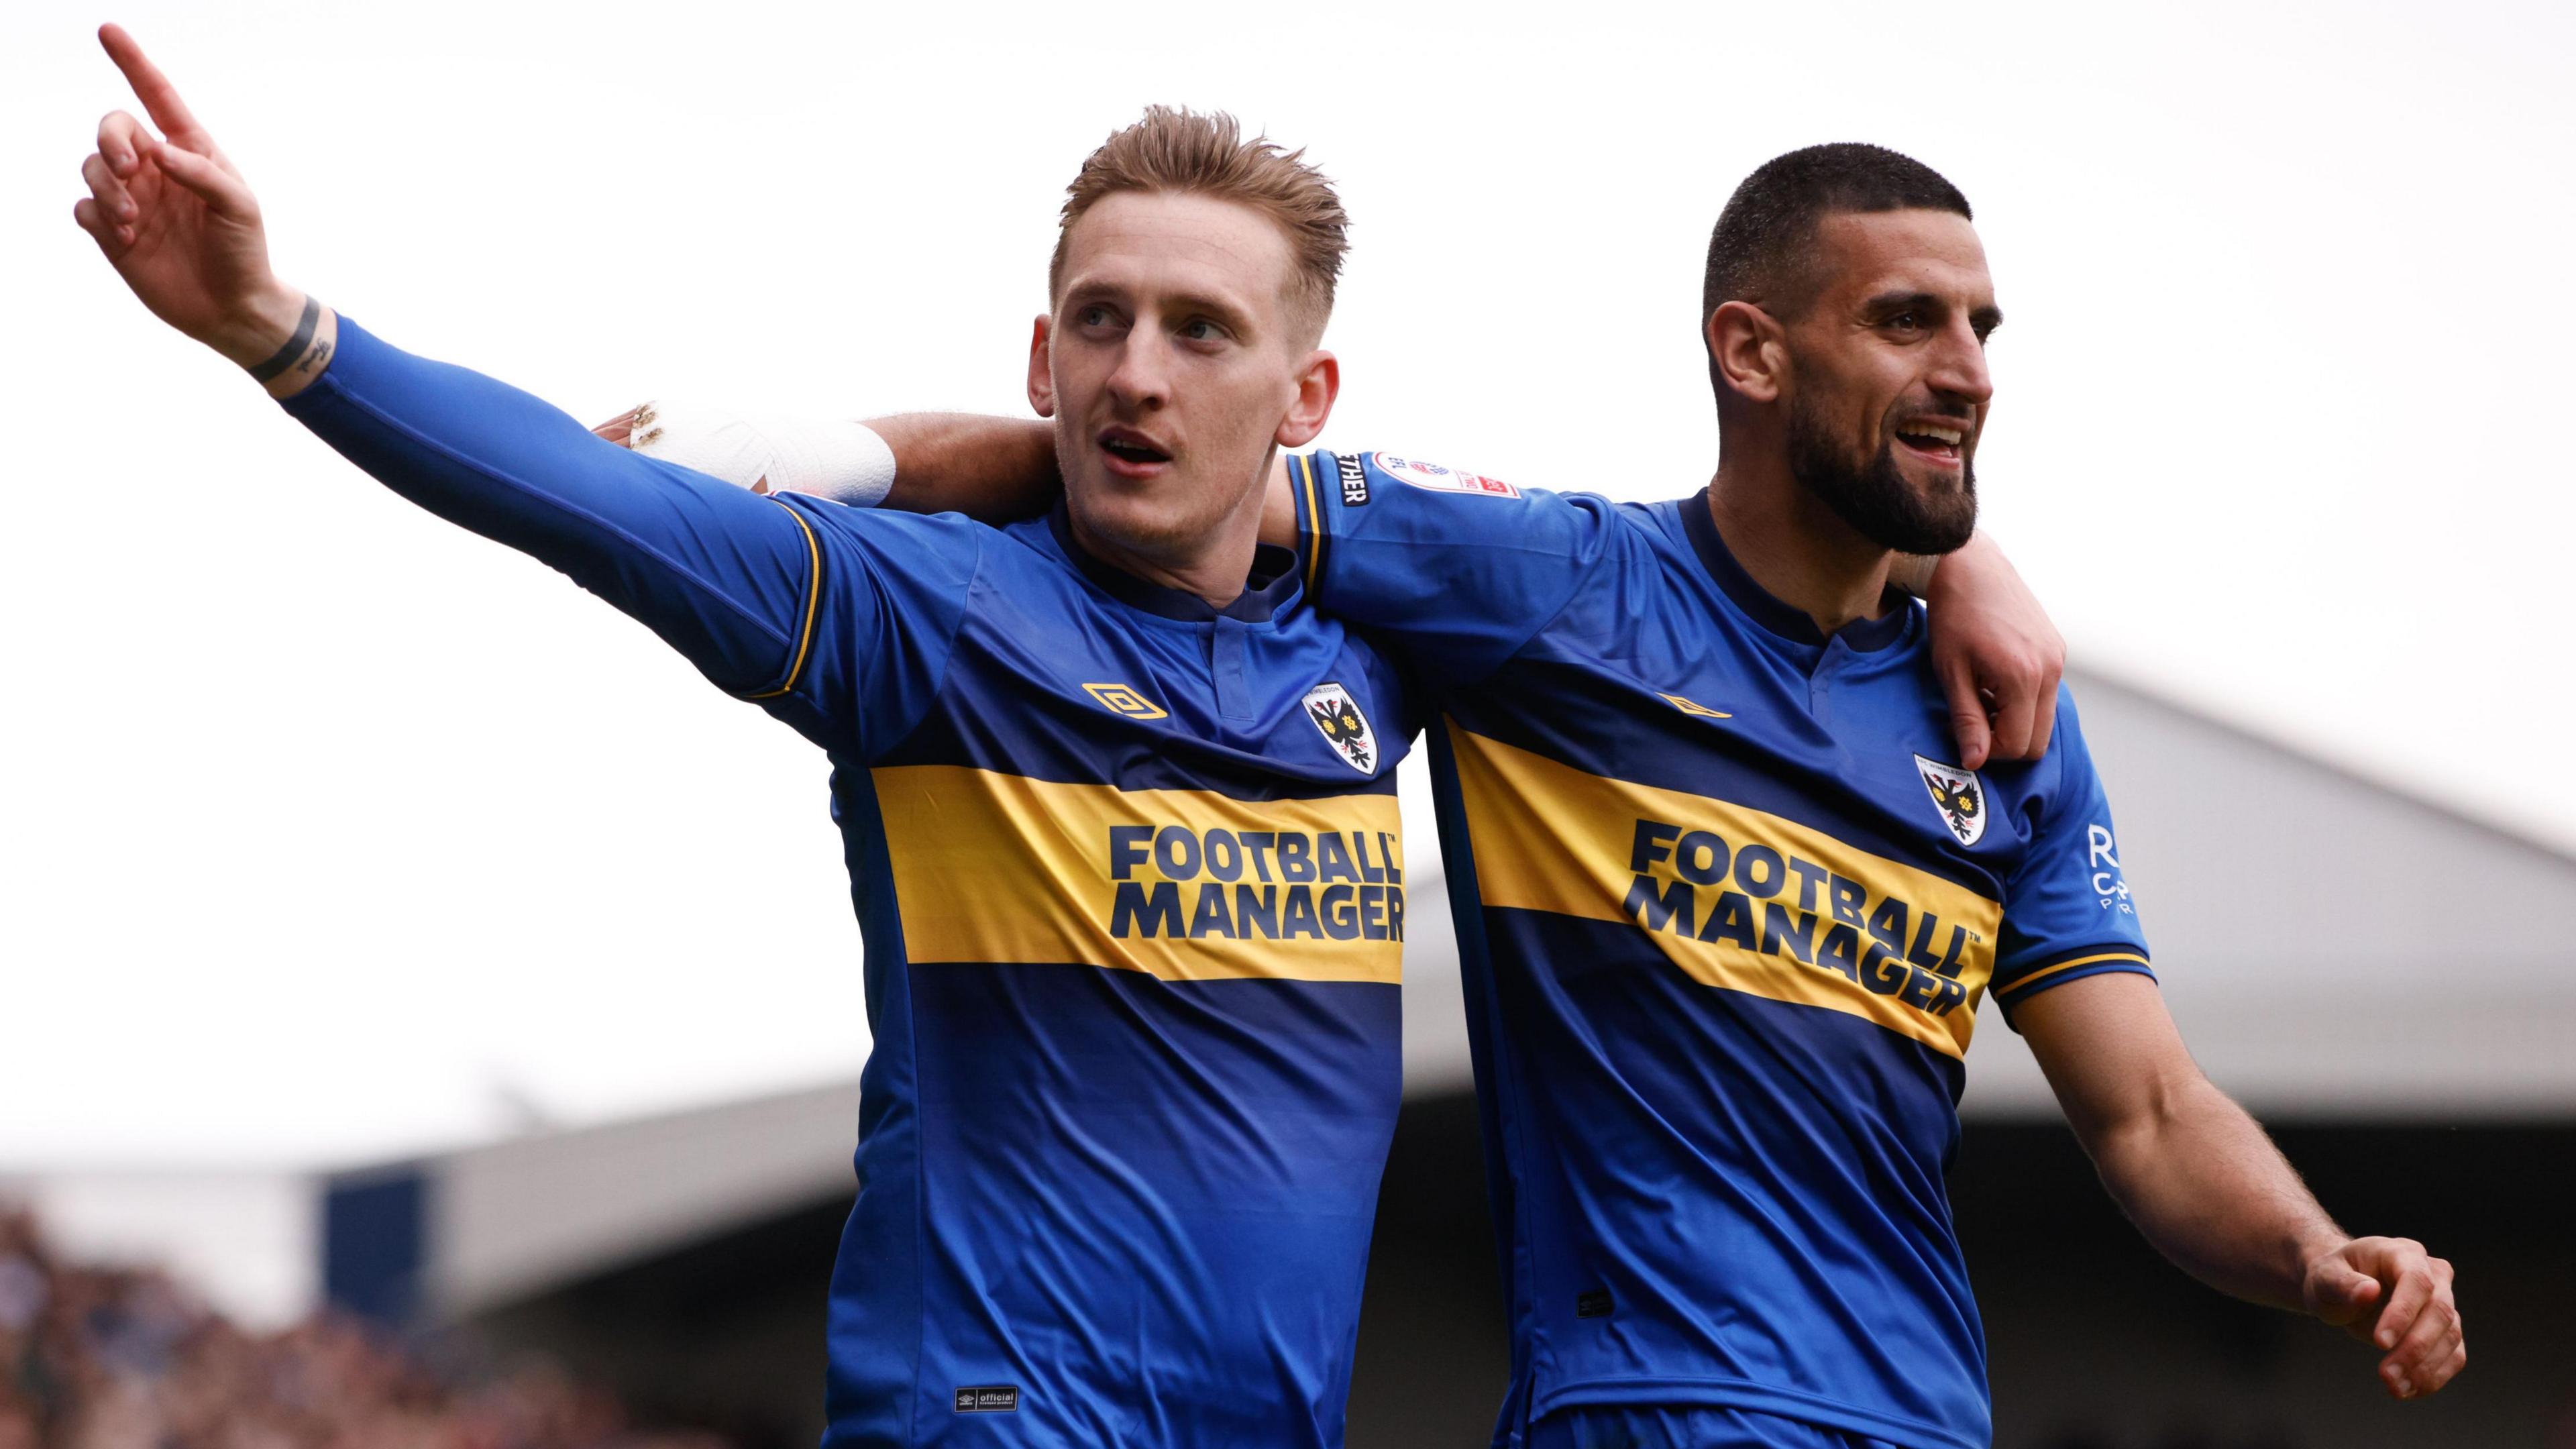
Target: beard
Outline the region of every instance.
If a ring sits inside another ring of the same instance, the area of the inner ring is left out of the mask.
[[[1803,404],[1793,403],[1787,434],[1788,465],[1794,479],[1855,531],[1882,548],[1909,555],[1940,556],[1959,549],[1973,536],[1977,510],[1973,464],[1963,457],[1960,489],[1955,493],[1929,494],[1909,484],[1893,454],[1894,440],[1891,435],[1865,464],[1854,466],[1840,445]]]

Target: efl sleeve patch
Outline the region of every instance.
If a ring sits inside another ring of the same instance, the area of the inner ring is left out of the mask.
[[[1384,475],[1418,488],[1477,496],[1516,498],[1522,496],[1515,486],[1498,479],[1425,461],[1384,452],[1371,454],[1370,461]],[[1363,476],[1360,502],[1366,502],[1366,482]]]

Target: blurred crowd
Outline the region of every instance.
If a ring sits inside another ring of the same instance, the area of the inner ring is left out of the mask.
[[[72,1265],[47,1246],[32,1215],[0,1203],[0,1449],[669,1449],[724,1449],[712,1436],[630,1429],[615,1398],[550,1367],[534,1365],[468,1375],[437,1372],[421,1354],[370,1326],[339,1315],[322,1314],[275,1333],[251,1333],[206,1308],[168,1275],[150,1268]]]

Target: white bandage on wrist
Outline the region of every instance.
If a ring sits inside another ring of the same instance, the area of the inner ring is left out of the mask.
[[[628,443],[633,450],[757,491],[793,491],[857,507],[871,507],[883,499],[895,481],[896,465],[892,450],[876,432],[859,422],[740,413],[700,403],[656,399],[639,408]]]

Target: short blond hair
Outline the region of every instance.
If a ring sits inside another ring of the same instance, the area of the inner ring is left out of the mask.
[[[1285,297],[1292,317],[1319,336],[1330,313],[1347,241],[1348,217],[1330,181],[1303,159],[1303,150],[1286,151],[1263,136],[1245,140],[1232,114],[1150,105],[1140,120],[1113,134],[1086,159],[1067,191],[1049,274],[1050,297],[1060,288],[1070,230],[1079,218],[1105,197],[1122,192],[1166,192],[1194,194],[1245,205],[1272,219],[1289,242],[1294,268]]]

